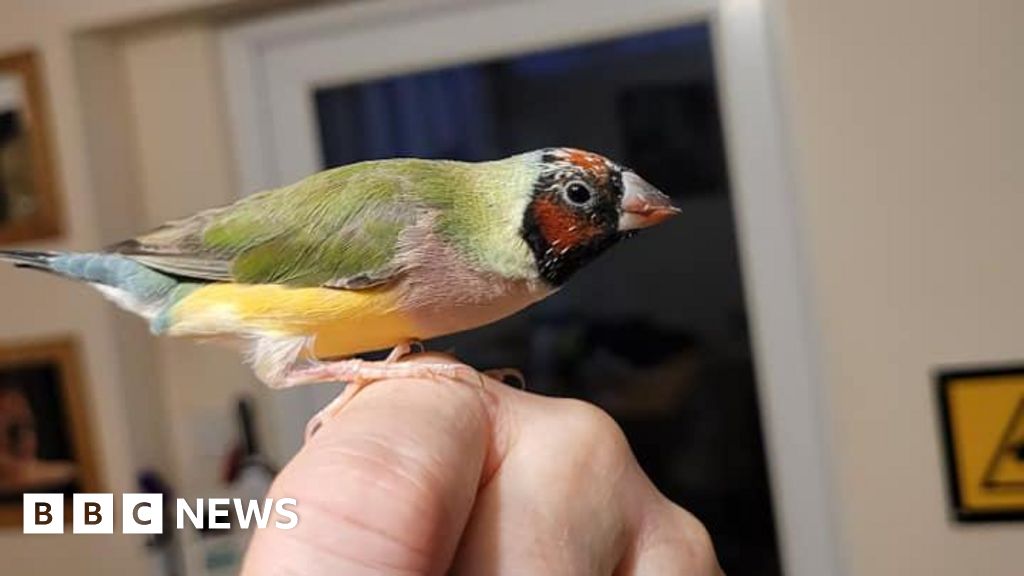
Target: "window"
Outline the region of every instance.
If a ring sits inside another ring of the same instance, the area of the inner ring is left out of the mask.
[[[697,515],[710,529],[724,569],[731,574],[779,574],[779,569],[751,355],[707,26],[693,25],[571,47],[320,88],[313,92],[323,167],[397,156],[486,160],[553,145],[568,145],[596,151],[624,163],[672,196],[684,215],[617,247],[579,274],[562,291],[521,314],[491,326],[429,343],[432,348],[449,349],[476,367],[521,367],[531,391],[584,398],[607,409],[623,427],[643,468],[665,494]]]

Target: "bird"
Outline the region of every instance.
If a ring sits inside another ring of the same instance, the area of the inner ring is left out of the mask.
[[[372,382],[394,377],[456,377],[465,366],[452,362],[402,362],[423,340],[472,329],[501,319],[553,294],[585,265],[623,239],[680,213],[668,197],[633,171],[595,153],[568,147],[551,147],[484,162],[401,158],[365,161],[324,170],[288,186],[256,193],[229,205],[202,211],[96,252],[0,250],[0,261],[89,283],[118,306],[145,318],[154,334],[217,341],[239,347],[258,378],[275,389],[317,382],[348,382],[344,391],[309,422],[307,436],[336,414],[359,389]],[[392,348],[385,360],[366,361],[356,355]]]

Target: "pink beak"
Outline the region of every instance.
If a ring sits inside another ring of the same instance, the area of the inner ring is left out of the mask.
[[[671,204],[671,199],[631,171],[623,171],[622,176],[624,192],[620,205],[619,231],[629,231],[649,227],[664,221],[678,214],[680,210]]]

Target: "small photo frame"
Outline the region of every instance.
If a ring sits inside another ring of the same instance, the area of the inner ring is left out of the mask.
[[[49,137],[50,124],[45,103],[45,92],[39,67],[39,59],[34,52],[26,51],[0,56],[0,245],[52,238],[61,235],[61,229],[56,188],[55,168]]]
[[[0,526],[21,526],[23,494],[28,493],[64,493],[69,500],[74,492],[99,492],[97,462],[84,403],[84,392],[76,345],[70,337],[42,342],[7,345],[0,345]]]

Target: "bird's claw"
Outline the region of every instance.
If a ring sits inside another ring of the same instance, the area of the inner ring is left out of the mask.
[[[509,379],[514,380],[520,389],[526,390],[526,380],[523,374],[520,370],[513,368],[503,368],[499,369],[491,369],[484,372],[487,376],[509,385]]]

